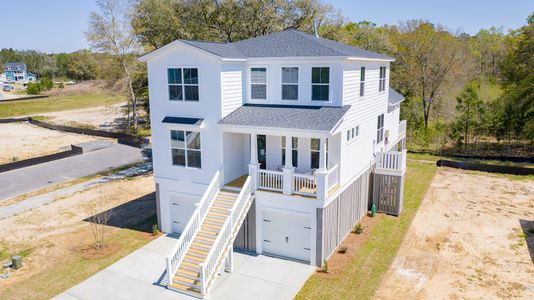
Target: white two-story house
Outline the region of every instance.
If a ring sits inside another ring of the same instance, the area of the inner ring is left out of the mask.
[[[163,232],[182,234],[166,262],[170,288],[197,296],[205,295],[220,271],[232,269],[232,252],[238,248],[258,253],[292,259],[320,267],[375,201],[378,210],[397,215],[402,207],[402,192],[405,164],[404,137],[406,122],[399,122],[400,103],[405,98],[389,88],[390,64],[394,59],[388,56],[363,50],[295,30],[286,31],[232,43],[224,43],[178,40],[145,55],[140,59],[147,62],[152,130],[154,172],[157,190],[158,222]]]

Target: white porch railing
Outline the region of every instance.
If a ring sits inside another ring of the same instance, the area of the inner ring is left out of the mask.
[[[339,166],[337,163],[336,165],[327,171],[326,178],[327,192],[329,191],[334,187],[339,184]]]
[[[294,173],[293,178],[293,193],[298,194],[304,195],[315,196],[317,191],[317,179],[315,175],[308,175],[296,173]]]
[[[398,137],[401,138],[405,136],[406,136],[407,122],[406,120],[403,120],[399,122],[398,133]]]
[[[277,191],[283,191],[283,181],[284,179],[283,172],[268,170],[261,169],[257,171],[257,187],[260,189],[270,190]]]
[[[193,213],[190,219],[186,225],[175,246],[169,255],[166,259],[167,273],[169,280],[168,284],[170,285],[175,274],[195,236],[199,230],[203,221],[215,199],[217,194],[219,191],[221,184],[220,172],[217,171]]]
[[[204,263],[200,264],[200,282],[201,292],[204,296],[208,291],[212,278],[220,267],[220,263],[226,254],[227,255],[231,251],[234,238],[233,238],[239,229],[246,213],[246,209],[249,205],[251,200],[252,186],[251,176],[248,177],[240,192],[233,206],[230,210],[229,218],[226,219],[217,237],[208,254]]]
[[[378,151],[376,159],[376,167],[375,171],[378,173],[385,174],[389,173],[396,174],[404,172],[406,168],[406,150],[401,151],[397,151],[379,152]]]

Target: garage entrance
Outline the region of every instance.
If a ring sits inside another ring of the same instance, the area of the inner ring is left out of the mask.
[[[181,195],[171,194],[169,199],[170,211],[170,225],[172,233],[181,233],[185,228],[195,209],[195,205],[198,201],[198,199],[194,197],[185,195]]]
[[[274,212],[265,209],[262,213],[262,248],[265,253],[299,260],[309,262],[311,253],[311,226],[309,217]]]

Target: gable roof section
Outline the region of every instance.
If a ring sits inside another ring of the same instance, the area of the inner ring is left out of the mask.
[[[406,99],[405,98],[405,97],[391,88],[389,88],[389,92],[388,99],[389,105],[392,106],[399,104]]]
[[[394,60],[392,57],[358,48],[334,41],[318,37],[293,29],[283,31],[231,43],[224,43],[184,40],[178,40],[172,43],[181,42],[222,58],[233,59],[262,58],[305,57],[348,57],[361,59],[382,60]],[[145,60],[154,53],[166,47],[167,45],[163,47],[145,55],[139,59]]]
[[[342,107],[321,106],[300,106],[278,105],[245,104],[234,111],[217,123],[224,125],[229,125],[258,127],[281,128],[307,130],[325,131],[329,132],[333,130],[349,109],[351,105],[346,105]]]

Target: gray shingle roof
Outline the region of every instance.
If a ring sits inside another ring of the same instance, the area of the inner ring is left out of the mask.
[[[26,66],[25,63],[6,63],[5,66],[5,70],[7,70],[14,71],[18,69],[22,71],[26,70]]]
[[[324,131],[331,131],[342,118],[349,109],[351,105],[346,105],[342,107],[297,106],[279,105],[267,105],[245,104],[234,111],[223,119],[219,121],[219,124],[278,128],[301,129]]]
[[[391,60],[392,58],[386,55],[372,52],[327,39],[321,38],[293,29],[283,31],[248,39],[232,43],[222,43],[182,40],[181,41],[190,45],[206,51],[224,58],[252,58],[275,57],[334,57],[338,56],[345,57],[353,57],[373,59],[380,59]]]
[[[405,98],[405,97],[391,88],[390,87],[389,92],[388,101],[391,106],[398,104],[406,99]]]

